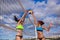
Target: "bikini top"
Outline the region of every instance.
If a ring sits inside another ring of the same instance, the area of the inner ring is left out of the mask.
[[[20,29],[24,29],[23,25],[19,24],[16,28]]]
[[[36,27],[37,31],[43,31],[43,29],[40,25],[40,27]]]

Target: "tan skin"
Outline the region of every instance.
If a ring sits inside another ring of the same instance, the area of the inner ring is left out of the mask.
[[[43,34],[43,32],[39,31],[37,31],[37,36],[38,38],[42,38],[42,40],[46,40]],[[33,11],[31,14],[34,19],[34,24],[39,27],[42,25],[38,23],[33,13]],[[46,30],[47,31],[49,31],[52,25],[52,23],[50,23],[48,27],[47,27],[43,25],[42,28]]]
[[[22,17],[18,22],[17,25],[21,25],[19,24],[23,25],[25,20],[26,14],[27,16],[27,11],[25,11],[24,15]],[[18,35],[20,36],[16,36],[16,40],[23,40],[23,38],[18,37],[23,35],[23,32],[22,34],[23,30],[17,29],[17,35]]]

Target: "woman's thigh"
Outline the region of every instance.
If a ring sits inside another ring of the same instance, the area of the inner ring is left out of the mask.
[[[42,40],[46,40],[43,36]]]

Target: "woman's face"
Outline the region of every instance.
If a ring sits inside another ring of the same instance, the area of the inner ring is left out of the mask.
[[[38,22],[38,26],[41,26],[40,22],[39,24]]]

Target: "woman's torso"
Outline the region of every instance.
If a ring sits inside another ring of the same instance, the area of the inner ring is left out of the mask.
[[[36,28],[39,39],[40,38],[44,37],[43,33],[43,29],[42,26],[37,26]]]
[[[38,31],[43,32],[43,30],[42,26],[37,26],[36,29]]]
[[[18,24],[20,25],[17,25],[16,29],[18,29],[23,30],[24,28],[22,24]]]

